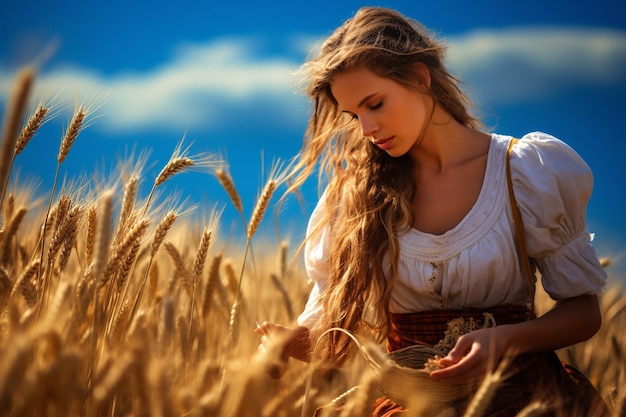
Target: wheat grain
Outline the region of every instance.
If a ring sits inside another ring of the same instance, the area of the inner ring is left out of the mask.
[[[239,213],[243,213],[243,204],[240,196],[231,177],[225,170],[220,168],[215,171],[215,173],[220,183],[223,187],[227,193],[233,205]]]
[[[4,311],[5,301],[10,295],[13,287],[13,283],[9,277],[7,270],[4,267],[0,266],[0,312]]]
[[[189,278],[190,275],[188,271],[184,261],[180,253],[176,247],[171,242],[167,241],[164,244],[164,246],[174,263],[177,274],[178,279],[182,282],[184,288],[190,298],[194,297],[193,296],[193,288]]]
[[[119,220],[118,224],[121,232],[128,224],[128,220],[133,210],[137,194],[138,188],[138,178],[134,176],[125,184],[124,195],[122,201],[122,208],[120,212]]]
[[[239,339],[240,328],[241,320],[240,303],[238,299],[236,299],[232,306],[230,311],[229,330],[227,342],[227,347],[225,351],[233,353],[233,348],[236,346]]]
[[[59,221],[50,243],[47,258],[47,262],[49,266],[53,265],[56,255],[66,240],[70,240],[72,245],[76,235],[76,230],[79,218],[83,211],[82,206],[73,206],[63,218]]]
[[[26,208],[22,207],[12,216],[7,225],[5,229],[1,240],[0,241],[0,249],[2,249],[2,265],[8,265],[11,255],[12,243],[12,239],[15,235],[27,212]]]
[[[89,208],[87,212],[87,227],[85,239],[85,259],[88,265],[93,261],[97,221],[97,204],[92,204]]]
[[[70,209],[72,202],[71,197],[67,195],[61,195],[56,205],[55,204],[56,210],[56,215],[54,218],[53,229],[53,233],[57,232],[61,226],[69,209]]]
[[[76,220],[71,220],[72,224],[65,239],[63,239],[63,244],[61,248],[58,262],[59,270],[63,271],[68,263],[71,252],[75,245],[78,232],[77,224],[79,219],[78,218],[82,213],[84,209],[80,208],[80,215],[76,216]]]
[[[102,285],[110,279],[114,277],[122,259],[129,254],[129,250],[139,241],[141,240],[150,223],[148,218],[144,218],[134,224],[132,228],[130,228],[124,236],[122,241],[113,249],[113,252],[109,258],[102,279]]]
[[[14,296],[15,292],[19,291],[23,296],[30,308],[37,304],[37,290],[32,280],[36,274],[39,268],[40,260],[33,260],[28,266],[20,275],[13,286],[12,292],[10,296],[11,300]]]
[[[278,184],[275,180],[271,179],[266,184],[254,208],[248,228],[247,235],[247,240],[250,240],[256,232],[268,206],[272,196]]]
[[[177,173],[181,172],[186,168],[194,165],[194,161],[187,157],[178,157],[169,161],[167,165],[164,167],[155,180],[155,186],[159,186],[172,176]]]
[[[87,110],[84,106],[79,106],[74,113],[64,136],[61,142],[57,158],[58,164],[62,164],[66,158],[75,140],[83,127],[83,123],[87,114]]]
[[[29,118],[26,124],[22,129],[16,144],[15,151],[15,156],[21,153],[28,143],[32,138],[36,132],[41,126],[43,124],[44,120],[50,109],[42,102],[40,102],[34,112]]]
[[[153,239],[151,257],[154,257],[158,251],[168,232],[179,215],[174,211],[169,211],[167,214],[158,225]]]
[[[227,287],[231,296],[233,297],[236,296],[237,291],[238,287],[238,280],[235,273],[234,266],[230,259],[225,262],[224,266],[224,270],[226,274],[227,280]]]
[[[15,196],[13,193],[9,193],[4,204],[3,210],[4,214],[4,216],[3,223],[4,223],[13,216],[13,214],[15,207]],[[0,234],[0,240],[2,236]]]
[[[118,288],[121,288],[125,283],[130,275],[131,270],[138,255],[141,243],[141,239],[136,239],[131,246],[128,251],[123,258],[120,264],[115,278],[117,283]]]
[[[98,201],[99,219],[97,230],[97,238],[95,248],[95,256],[92,273],[95,280],[99,280],[107,261],[109,250],[109,246],[111,238],[111,225],[112,217],[113,195],[113,191],[105,191],[100,197]]]
[[[202,274],[206,260],[207,255],[209,246],[211,241],[212,231],[205,228],[200,243],[196,252],[196,255],[192,269],[193,273],[193,280],[194,288],[196,283]]]
[[[219,271],[222,259],[222,255],[221,254],[214,257],[210,268],[208,280],[206,285],[203,299],[202,314],[205,319],[208,317],[213,300],[213,296],[216,289],[220,284],[220,276]]]

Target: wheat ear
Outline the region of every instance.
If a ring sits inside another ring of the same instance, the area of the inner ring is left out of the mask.
[[[13,287],[13,283],[9,277],[8,273],[5,268],[0,266],[0,306],[5,306],[5,301],[10,295]],[[0,313],[4,310],[2,309],[4,308],[0,309]]]
[[[220,286],[220,276],[219,272],[222,259],[222,255],[216,255],[213,259],[209,272],[208,280],[205,289],[203,299],[202,314],[205,320],[208,316],[213,302],[213,296],[216,289],[219,284]]]
[[[164,242],[164,246],[167,252],[170,256],[174,263],[177,274],[183,285],[183,287],[191,299],[193,298],[193,287],[189,278],[190,274],[180,253],[174,244],[168,241]]]
[[[291,300],[287,290],[284,285],[281,279],[274,273],[270,274],[272,282],[278,291],[281,293],[287,313],[288,317],[290,321],[294,318],[294,313]]]
[[[152,265],[153,260],[164,240],[168,232],[178,217],[177,211],[171,210],[166,215],[158,224],[155,233],[151,246],[151,254],[141,282],[139,286],[138,292],[134,299],[133,304],[129,316],[129,321],[132,321],[136,313],[141,300]],[[129,286],[126,286],[127,291]]]
[[[2,141],[0,145],[0,186],[2,187],[0,197],[0,208],[3,204],[5,195],[11,170],[15,147],[18,139],[19,129],[34,79],[34,73],[33,69],[28,68],[21,71],[18,76],[12,96],[7,111],[2,136]]]
[[[101,284],[105,284],[109,280],[113,278],[119,266],[123,259],[129,252],[136,242],[141,240],[150,223],[149,218],[144,218],[135,223],[124,235],[124,236],[120,243],[115,246],[112,254],[109,258],[102,279]]]
[[[501,362],[496,370],[492,372],[488,372],[485,376],[480,386],[472,398],[463,416],[464,417],[479,417],[483,416],[486,409],[491,402],[496,390],[500,385],[503,379],[503,373],[505,369],[510,363],[510,357],[506,356]]]
[[[116,242],[123,236],[127,228],[127,226],[131,224],[130,219],[133,211],[138,189],[138,178],[134,176],[128,180],[124,188],[124,193],[122,201],[122,205],[119,217],[118,226],[118,230],[116,234]]]
[[[233,205],[239,213],[243,213],[243,204],[240,196],[231,177],[225,170],[220,168],[215,171],[215,173],[220,183],[223,187],[227,193]]]
[[[29,118],[26,124],[22,129],[16,144],[15,151],[15,156],[21,153],[26,146],[32,138],[36,132],[43,124],[45,118],[49,112],[50,108],[46,106],[41,101],[37,106],[36,110]]]
[[[260,197],[257,202],[252,214],[247,233],[247,238],[249,241],[256,232],[268,206],[272,196],[278,184],[276,180],[270,179],[265,185]]]
[[[13,286],[13,289],[10,298],[14,297],[15,292],[19,291],[23,296],[30,308],[37,304],[37,290],[33,282],[33,278],[39,269],[39,260],[33,260],[18,278]]]
[[[85,239],[85,256],[86,264],[89,265],[93,260],[95,244],[96,229],[97,223],[97,204],[92,204],[89,208],[87,212],[87,227]]]
[[[83,126],[83,123],[87,115],[87,111],[85,107],[79,106],[74,113],[62,140],[57,157],[58,164],[62,164],[66,158],[71,148]]]
[[[152,242],[151,249],[151,257],[155,256],[164,240],[168,232],[178,217],[177,212],[172,210],[167,213],[166,215],[158,225]]]
[[[28,210],[22,207],[11,217],[6,226],[3,234],[0,238],[0,249],[2,249],[2,265],[7,265],[11,254],[11,240],[15,235]]]

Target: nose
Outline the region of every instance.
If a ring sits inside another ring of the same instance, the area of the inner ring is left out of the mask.
[[[378,123],[371,117],[360,117],[359,119],[362,135],[365,137],[373,136],[379,129]]]

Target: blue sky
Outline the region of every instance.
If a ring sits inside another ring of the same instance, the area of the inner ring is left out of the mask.
[[[143,185],[148,188],[183,135],[194,153],[211,152],[225,155],[249,214],[273,159],[289,159],[299,150],[308,112],[306,99],[298,93],[291,73],[303,62],[310,48],[363,5],[390,6],[420,21],[448,43],[448,67],[460,77],[488,126],[496,132],[518,136],[539,129],[565,140],[583,156],[595,173],[595,187],[588,213],[589,231],[595,232],[597,252],[620,259],[626,251],[625,147],[626,118],[626,13],[620,1],[597,0],[593,2],[545,1],[504,2],[500,1],[379,1],[255,2],[145,1],[71,2],[64,0],[36,5],[17,1],[0,4],[0,106],[3,110],[17,68],[33,61],[40,63],[34,100],[44,97],[55,99],[57,114],[18,157],[16,168],[22,181],[38,179],[42,195],[51,187],[60,139],[76,102],[98,107],[89,127],[78,138],[60,172],[68,177],[110,170],[119,159],[129,155],[132,149],[151,151]],[[202,173],[187,173],[168,185],[168,192],[175,192],[202,207],[225,204],[224,219],[237,218],[215,178]],[[314,200],[311,192],[303,212],[291,205],[279,224],[296,235],[302,231]]]

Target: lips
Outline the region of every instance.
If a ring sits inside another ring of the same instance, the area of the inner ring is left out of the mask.
[[[387,149],[392,145],[394,137],[393,136],[387,138],[377,139],[373,142],[376,146],[383,150]]]

